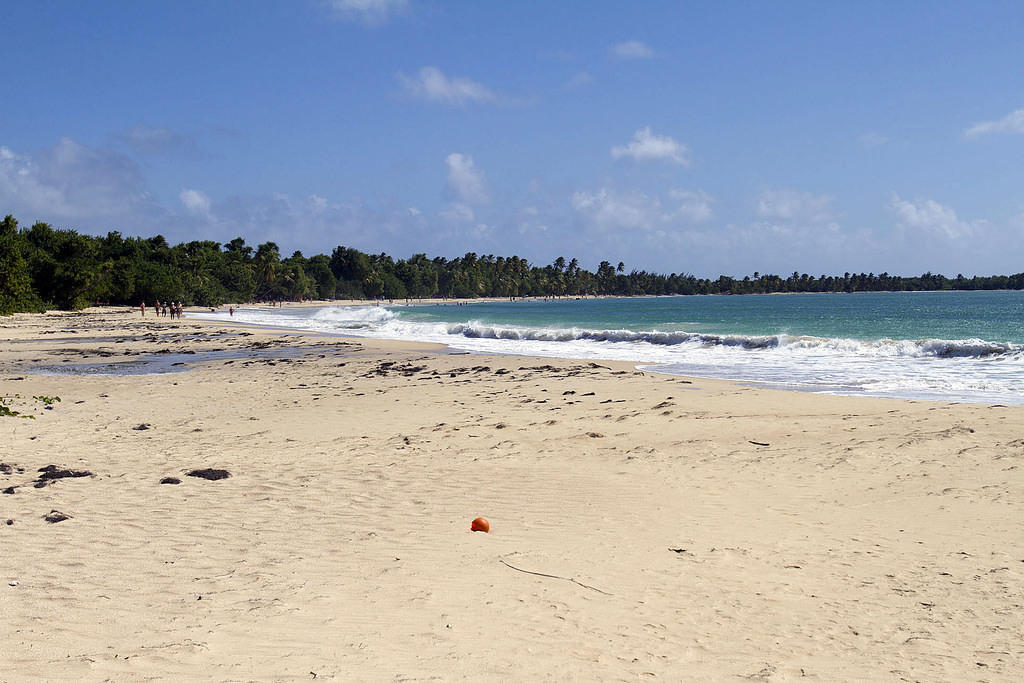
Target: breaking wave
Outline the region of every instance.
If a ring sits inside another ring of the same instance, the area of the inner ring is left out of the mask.
[[[752,350],[779,349],[798,351],[824,351],[889,357],[988,358],[996,356],[1019,356],[1024,350],[1024,346],[1003,342],[992,342],[979,339],[955,340],[928,339],[920,340],[896,340],[886,339],[869,341],[802,336],[776,335],[751,336],[680,332],[530,328],[510,326],[504,327],[470,322],[447,325],[447,333],[473,339],[521,340],[551,342],[584,341],[620,343],[644,343],[662,346],[691,345],[734,347]]]
[[[237,308],[233,321],[237,322],[356,336],[430,342],[477,353],[627,361],[656,371],[686,376],[720,378],[816,392],[914,398],[1024,404],[1024,344],[978,339],[865,339],[781,334],[748,335],[674,330],[639,330],[499,324],[477,320],[443,322],[421,310],[386,309],[377,305],[276,310]],[[195,314],[196,317],[223,318],[222,314]]]
[[[395,315],[385,308],[377,306],[352,306],[350,307],[334,307],[317,309],[313,315],[312,320],[330,325],[333,324],[341,329],[366,329],[394,319]]]

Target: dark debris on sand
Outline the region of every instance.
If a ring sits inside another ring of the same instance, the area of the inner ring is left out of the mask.
[[[181,479],[174,477],[165,477],[160,480],[159,484],[181,484]]]
[[[225,479],[231,476],[227,470],[221,469],[198,469],[187,472],[187,476],[195,477],[213,481],[218,480]]]
[[[61,468],[52,464],[39,469],[40,474],[34,484],[34,488],[42,488],[59,479],[68,478],[77,478],[93,476],[93,473],[84,470],[78,471]]]
[[[61,522],[66,520],[71,519],[71,516],[61,512],[57,510],[51,510],[51,512],[44,516],[44,520],[49,523],[53,524]]]
[[[425,365],[414,365],[411,363],[406,363],[400,364],[393,361],[385,361],[378,364],[376,368],[372,369],[363,375],[365,377],[386,377],[393,373],[397,373],[403,376],[408,377],[412,376],[427,369]]]

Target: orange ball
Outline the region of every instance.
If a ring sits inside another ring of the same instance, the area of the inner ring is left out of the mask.
[[[490,527],[488,520],[482,517],[478,517],[472,521],[471,528],[472,531],[481,531],[485,533],[489,533]]]

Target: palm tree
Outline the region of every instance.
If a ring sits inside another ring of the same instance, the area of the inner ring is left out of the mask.
[[[255,274],[259,283],[256,290],[257,299],[269,294],[276,280],[276,269],[280,259],[279,247],[273,242],[268,242],[258,246],[253,262]]]

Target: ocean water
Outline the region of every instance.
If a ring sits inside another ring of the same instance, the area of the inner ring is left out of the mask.
[[[935,292],[626,298],[544,301],[484,302],[466,304],[262,309],[236,309],[235,322],[362,336],[437,342],[473,352],[630,361],[650,370],[687,376],[738,380],[771,387],[827,393],[1024,405],[1024,292]],[[227,315],[219,314],[192,314],[216,319]]]

